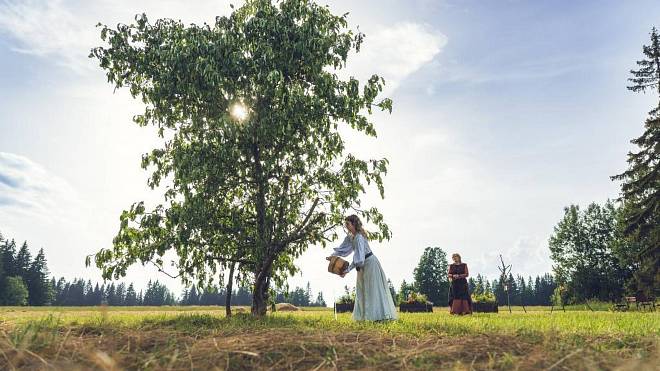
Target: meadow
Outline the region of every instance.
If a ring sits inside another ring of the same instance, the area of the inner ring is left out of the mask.
[[[435,308],[434,313],[400,314],[399,321],[387,323],[360,323],[352,321],[349,314],[334,315],[332,309],[306,308],[297,312],[277,312],[257,320],[242,312],[226,319],[222,307],[0,307],[0,369],[94,369],[109,370],[132,369],[198,369],[388,369],[395,368],[477,370],[486,369],[549,369],[559,370],[592,369],[657,370],[660,363],[660,313],[636,312],[586,311],[578,306],[551,313],[547,307],[528,307],[526,313],[516,306],[512,314],[502,308],[499,314],[476,314],[464,317],[450,316],[444,308]]]

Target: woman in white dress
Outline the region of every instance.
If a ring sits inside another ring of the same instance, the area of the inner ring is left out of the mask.
[[[357,215],[351,215],[345,218],[345,225],[349,233],[340,246],[334,249],[332,256],[346,257],[353,252],[353,261],[341,276],[343,277],[353,269],[357,269],[356,295],[353,313],[353,319],[357,321],[380,321],[397,319],[397,314],[387,281],[386,276],[378,260],[369,247],[367,238],[361,222]]]

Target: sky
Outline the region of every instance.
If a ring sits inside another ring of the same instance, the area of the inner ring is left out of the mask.
[[[377,72],[387,80],[385,95],[395,101],[392,114],[377,113],[372,118],[378,132],[377,140],[346,133],[347,151],[369,158],[387,157],[390,162],[383,199],[371,188],[364,201],[380,208],[393,232],[392,240],[370,246],[395,286],[412,281],[414,268],[426,246],[438,246],[449,254],[459,252],[472,272],[496,279],[499,254],[512,264],[512,273],[530,277],[552,271],[547,242],[566,205],[606,201],[618,197],[619,185],[608,178],[626,168],[626,153],[634,148],[628,141],[641,134],[644,119],[657,97],[626,91],[627,78],[660,15],[660,1],[503,1],[405,0],[325,1],[336,14],[349,13],[349,24],[367,34],[361,53],[350,56],[345,74],[363,78]],[[52,276],[101,280],[99,270],[84,266],[84,257],[110,245],[118,229],[120,212],[136,201],[158,202],[160,194],[147,189],[147,173],[140,168],[141,155],[158,145],[153,129],[139,127],[130,120],[144,108],[124,90],[113,91],[101,69],[87,57],[91,48],[100,44],[98,24],[131,23],[135,14],[144,12],[152,19],[167,17],[190,23],[213,22],[216,15],[230,14],[229,1],[211,0],[0,0],[0,233],[21,242],[27,240],[33,252],[44,247]],[[322,290],[328,303],[345,285],[354,286],[354,273],[343,279],[325,272],[329,248],[311,247],[297,262],[301,272],[288,280],[291,286],[310,284],[314,292]],[[159,279],[179,294],[182,284],[148,267],[131,268],[124,280],[143,288],[150,279]]]

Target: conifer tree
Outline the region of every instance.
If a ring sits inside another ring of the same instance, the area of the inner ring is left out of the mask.
[[[188,305],[199,305],[199,294],[195,285],[193,285],[189,293],[188,300]]]
[[[27,275],[24,278],[27,284],[28,291],[29,295],[28,300],[29,305],[34,306],[42,306],[51,304],[53,297],[53,293],[51,284],[48,278],[49,273],[43,248],[41,248],[29,267]]]
[[[15,258],[16,260],[16,244],[14,240],[10,240],[12,241],[6,240],[0,252],[0,258],[3,262],[4,272],[5,277],[16,276],[18,273],[16,269]]]
[[[0,234],[0,281],[1,283],[4,279],[5,275],[4,270],[4,265],[2,257],[2,254],[5,242],[6,242],[1,232]],[[0,285],[0,291],[2,288],[0,283]]]
[[[322,292],[319,292],[316,300],[315,305],[321,307],[325,307],[326,305],[326,303],[323,297]]]
[[[24,278],[27,277],[29,271],[31,260],[32,259],[29,250],[26,240],[21,246],[21,247],[16,255],[15,266],[16,271],[16,275]]]
[[[120,283],[116,288],[115,292],[116,302],[117,303],[113,305],[121,306],[125,305],[125,300],[126,288],[124,283]]]
[[[638,268],[634,275],[638,291],[658,294],[660,290],[660,135],[660,100],[658,105],[650,111],[644,125],[644,131],[641,136],[630,141],[638,147],[638,151],[628,153],[628,170],[611,178],[622,182],[621,189],[621,198],[624,203],[625,235],[636,242],[629,246],[636,250]],[[628,89],[634,92],[650,92],[660,95],[660,36],[655,26],[651,32],[650,44],[643,46],[644,59],[637,61],[639,69],[629,71],[632,75]]]
[[[135,306],[138,304],[137,297],[134,287],[133,283],[130,283],[127,289],[126,294],[125,305],[128,306]]]
[[[117,305],[117,300],[115,292],[115,287],[114,283],[111,283],[107,288],[105,294],[105,301],[108,305],[113,306]]]

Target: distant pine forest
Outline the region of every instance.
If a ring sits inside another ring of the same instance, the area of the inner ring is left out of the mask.
[[[157,280],[148,282],[146,289],[137,289],[133,283],[95,283],[90,280],[80,279],[67,280],[50,276],[43,248],[33,257],[27,242],[23,243],[19,249],[14,239],[4,239],[0,234],[0,305],[9,306],[95,306],[100,305],[123,306],[204,305],[225,305],[227,292],[225,288],[217,285],[203,288],[193,285],[177,295]],[[509,277],[511,305],[550,305],[552,295],[556,287],[552,275],[546,274],[538,277]],[[328,304],[321,293],[313,294],[309,282],[305,288],[297,287],[291,290],[276,288],[274,302],[279,303],[290,303],[297,306],[324,307]],[[500,305],[506,305],[506,293],[503,285],[496,280],[490,281],[480,275],[469,279],[470,291],[476,295],[492,293]],[[231,294],[231,305],[252,305],[252,293],[249,285],[239,285]],[[416,287],[414,283],[408,283],[404,280],[398,290],[390,282],[390,290],[395,302],[403,301]],[[438,301],[435,305],[446,305]],[[346,287],[346,292],[351,291]]]
[[[193,285],[178,296],[157,280],[148,282],[146,289],[136,289],[134,283],[94,283],[90,280],[76,279],[69,281],[63,278],[50,277],[43,248],[33,258],[26,241],[18,249],[15,240],[5,239],[0,233],[0,305],[9,306],[94,306],[98,305],[127,306],[199,305],[224,305],[227,293],[224,287],[213,286],[202,289]],[[305,288],[296,287],[292,290],[276,290],[276,302],[286,302],[299,306],[327,306],[321,293],[313,297],[309,282]],[[252,300],[251,290],[245,286],[239,286],[231,295],[232,305],[250,305]]]

